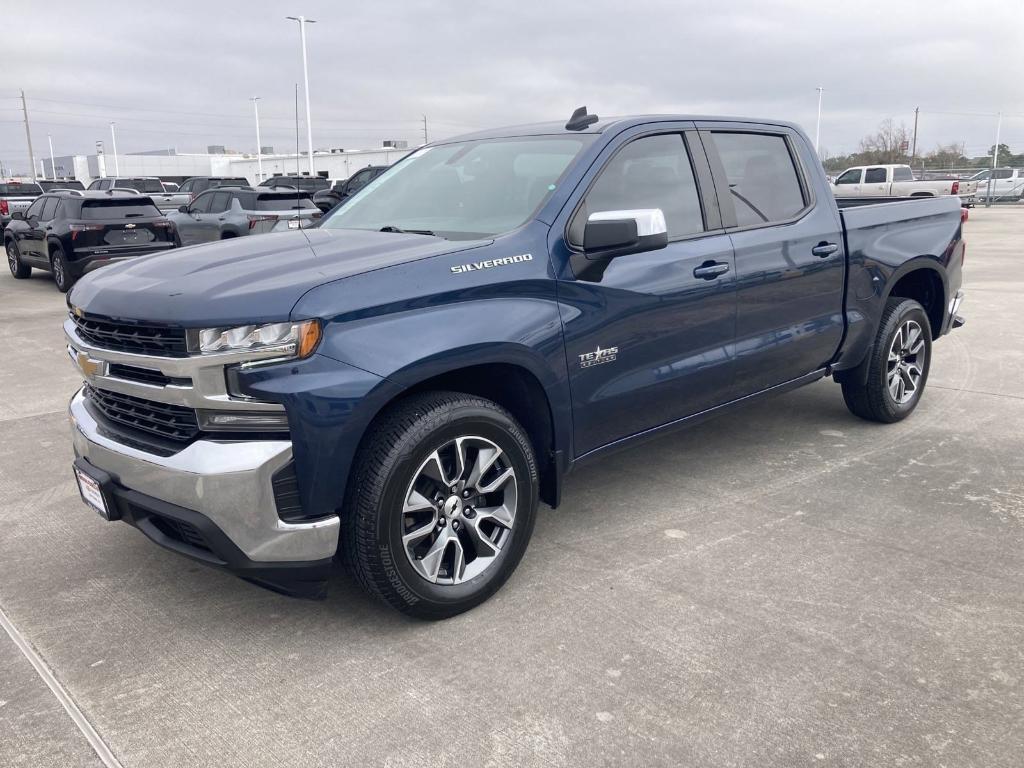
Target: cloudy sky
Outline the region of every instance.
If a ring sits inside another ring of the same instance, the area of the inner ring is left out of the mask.
[[[914,106],[921,107],[919,147],[928,150],[940,142],[965,141],[968,154],[983,154],[994,141],[997,111],[1004,112],[1002,139],[1018,152],[1024,150],[1024,87],[1020,62],[1024,0],[863,0],[859,2],[739,0],[691,2],[687,0],[475,0],[364,1],[138,2],[47,2],[45,15],[35,2],[3,0],[3,75],[0,79],[0,161],[27,169],[27,151],[18,93],[27,92],[36,158],[47,155],[47,133],[52,135],[56,154],[92,153],[96,139],[110,141],[109,121],[116,121],[119,153],[175,146],[180,151],[203,151],[211,143],[251,152],[255,147],[251,96],[259,95],[264,142],[281,151],[295,146],[294,87],[303,80],[297,26],[284,16],[303,14],[318,21],[308,28],[314,143],[317,147],[368,148],[390,138],[421,142],[423,114],[432,140],[483,127],[566,117],[581,103],[602,115],[659,112],[711,113],[797,120],[813,136],[819,85],[825,89],[821,144],[832,154],[848,152],[886,117],[912,126]]]

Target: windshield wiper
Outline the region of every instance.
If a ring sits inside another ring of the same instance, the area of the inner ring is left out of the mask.
[[[390,225],[380,228],[379,232],[400,233],[406,233],[430,236],[438,236],[431,230],[403,229]]]

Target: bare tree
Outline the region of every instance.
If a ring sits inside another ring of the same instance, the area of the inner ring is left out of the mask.
[[[880,124],[877,132],[861,139],[858,153],[861,163],[865,164],[876,163],[891,164],[908,162],[909,132],[906,126],[902,122],[898,127],[890,117]]]
[[[927,166],[934,168],[951,168],[962,167],[968,164],[969,160],[964,156],[965,146],[962,142],[958,143],[954,142],[947,145],[938,145],[936,149],[926,154],[923,158]]]

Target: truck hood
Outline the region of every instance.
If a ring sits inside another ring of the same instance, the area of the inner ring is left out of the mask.
[[[111,317],[193,327],[271,322],[285,319],[302,295],[318,285],[386,267],[478,247],[491,241],[449,241],[431,236],[351,230],[315,229],[240,238],[183,248],[102,268],[85,276],[74,286],[68,302],[87,313]]]

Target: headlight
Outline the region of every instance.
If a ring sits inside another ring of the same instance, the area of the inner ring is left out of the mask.
[[[305,358],[312,354],[320,340],[321,330],[319,320],[309,320],[300,322],[290,322],[204,329],[200,331],[198,341],[199,351],[203,354],[238,351],[274,352],[283,357]]]

